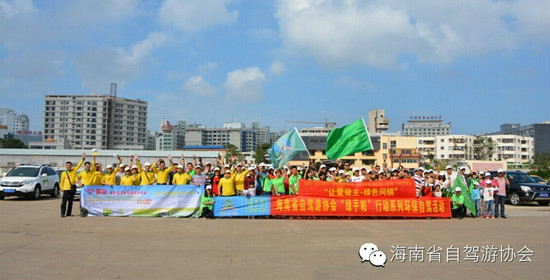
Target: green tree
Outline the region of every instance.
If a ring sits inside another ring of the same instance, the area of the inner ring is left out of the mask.
[[[497,148],[497,143],[494,141],[489,137],[481,135],[476,135],[474,138],[474,158],[477,160],[487,160],[491,159],[494,153],[496,152]]]
[[[24,143],[17,139],[13,139],[0,139],[0,146],[3,148],[22,149],[26,149],[28,148]]]
[[[240,160],[242,159],[242,154],[239,149],[239,148],[232,144],[228,143],[227,143],[223,145],[224,149],[228,150],[227,151],[227,158],[229,161],[233,161],[233,159]]]
[[[535,155],[533,162],[531,165],[529,174],[536,175],[537,175],[543,178],[548,179],[550,178],[550,153],[547,153],[543,154]]]
[[[271,144],[269,143],[263,143],[256,149],[255,156],[255,162],[258,163],[263,162],[266,154],[267,154],[267,150],[271,147]]]

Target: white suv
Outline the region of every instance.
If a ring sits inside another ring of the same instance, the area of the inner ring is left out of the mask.
[[[4,178],[0,179],[0,200],[3,200],[7,196],[21,196],[30,197],[34,199],[39,199],[41,194],[48,193],[53,197],[57,197],[59,194],[59,177],[52,167],[44,165],[40,166],[22,165],[13,169],[6,174]]]

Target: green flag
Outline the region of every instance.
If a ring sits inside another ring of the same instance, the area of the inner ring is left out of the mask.
[[[452,190],[453,192],[456,187],[461,187],[461,193],[464,197],[464,204],[470,211],[474,216],[474,217],[477,215],[475,205],[470,193],[469,189],[465,181],[465,178],[460,174],[458,174],[452,186]]]
[[[326,152],[328,159],[337,159],[351,154],[356,152],[360,152],[373,149],[372,144],[364,121],[362,118],[344,127],[334,129],[328,133]]]
[[[274,168],[280,168],[298,154],[302,152],[305,152],[309,154],[305,144],[299,134],[296,128],[281,136],[273,145],[271,149],[268,151],[272,163]]]

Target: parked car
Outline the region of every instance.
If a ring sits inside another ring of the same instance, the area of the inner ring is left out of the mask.
[[[32,165],[21,165],[8,172],[4,178],[0,179],[0,200],[2,200],[6,197],[9,196],[30,197],[34,199],[39,199],[42,194],[49,194],[53,197],[57,197],[59,194],[59,177],[55,170],[49,166],[44,165],[40,166]]]
[[[530,175],[531,179],[532,178],[538,183],[544,184],[545,182],[542,178],[536,175]]]
[[[546,183],[546,185],[549,185],[550,187],[550,181],[549,179]]]
[[[506,191],[507,196],[506,200],[510,202],[513,205],[521,205],[525,202],[536,202],[542,206],[546,206],[550,204],[550,199],[549,195],[550,191],[550,186],[541,183],[537,183],[533,178],[524,172],[516,171],[508,171],[507,174],[510,184]],[[493,178],[497,177],[497,171],[490,171],[491,175]]]

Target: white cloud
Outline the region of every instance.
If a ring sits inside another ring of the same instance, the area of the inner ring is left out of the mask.
[[[215,62],[209,62],[205,64],[200,66],[198,69],[199,73],[204,74],[206,74],[218,68],[218,64]]]
[[[204,81],[202,76],[196,76],[188,79],[182,87],[183,90],[197,96],[210,97],[216,96],[217,92],[216,88],[211,85],[205,81]]]
[[[274,76],[279,76],[283,74],[285,70],[285,64],[281,62],[276,62],[272,63],[269,69],[269,73]]]
[[[16,0],[12,1],[0,1],[0,15],[8,18],[21,14],[27,14],[36,12],[37,10],[32,1],[30,0]]]
[[[159,10],[159,20],[162,24],[173,27],[188,32],[195,32],[215,25],[235,22],[238,17],[238,11],[229,11],[226,5],[232,1],[226,0],[193,0],[189,1],[171,0],[165,0]]]
[[[253,102],[257,102],[263,100],[262,91],[262,85],[266,82],[267,78],[260,68],[256,67],[249,67],[244,69],[239,69],[228,73],[224,86],[227,90],[227,94],[226,97],[230,99],[238,99],[242,101]]]
[[[94,49],[83,53],[76,58],[75,64],[80,73],[83,85],[91,90],[100,92],[100,89],[106,90],[111,82],[115,82],[121,86],[134,79],[147,70],[152,63],[151,54],[154,50],[166,45],[170,42],[171,37],[162,33],[155,32],[148,34],[147,38],[133,45],[127,50],[120,48],[116,49],[109,47],[103,47]]]
[[[441,0],[436,3],[428,0],[410,1],[368,1],[350,0],[346,1],[328,0],[307,0],[301,1],[283,0],[278,3],[276,15],[285,49],[291,54],[311,56],[323,65],[334,66],[361,64],[379,68],[392,68],[405,67],[400,60],[400,56],[412,55],[421,61],[446,62],[461,56],[473,56],[513,49],[523,46],[546,45],[550,42],[547,32],[550,28],[550,18],[548,14],[550,2],[543,0],[497,1],[484,0],[476,1],[449,1]]]

